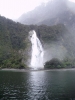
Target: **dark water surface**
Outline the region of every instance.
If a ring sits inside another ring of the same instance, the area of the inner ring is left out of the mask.
[[[12,71],[14,72],[10,71],[0,71],[0,100],[75,100],[75,69],[74,71],[70,70],[71,71],[38,71],[32,72],[34,71],[28,72],[18,72]]]

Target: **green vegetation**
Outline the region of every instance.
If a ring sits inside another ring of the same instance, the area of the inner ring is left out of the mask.
[[[44,66],[45,69],[55,69],[68,68],[75,68],[75,60],[70,59],[66,59],[61,61],[59,59],[55,58],[51,59],[51,60],[46,62]]]
[[[27,68],[27,60],[30,59],[31,55],[30,52],[31,54],[30,50],[31,52],[31,46],[30,42],[28,38],[28,33],[29,31],[34,29],[37,33],[37,35],[41,41],[44,47],[45,43],[46,44],[56,43],[60,41],[62,42],[62,47],[66,49],[68,54],[68,55],[63,62],[60,61],[56,59],[56,60],[53,59],[45,64],[46,65],[49,67],[55,68],[54,66],[56,65],[57,68],[60,68],[64,66],[67,67],[67,66],[72,67],[74,67],[75,63],[74,64],[75,60],[75,43],[73,43],[72,39],[71,41],[69,35],[70,33],[66,28],[64,25],[60,24],[52,26],[42,25],[39,26],[35,25],[24,25],[5,18],[5,17],[0,16],[0,68]],[[51,65],[53,61],[55,65],[51,66]],[[67,37],[64,37],[64,35],[67,35]],[[57,62],[59,63],[56,63]]]
[[[51,60],[46,62],[44,66],[45,68],[50,69],[56,69],[54,68],[59,69],[64,67],[62,62],[56,58],[54,58]]]
[[[11,55],[7,56],[7,60],[5,57],[5,59],[1,59],[0,63],[1,61],[0,65],[0,68],[26,68],[27,66],[26,65],[22,63],[22,57],[20,57],[20,54],[19,56],[17,52],[13,52],[13,54],[9,54]]]
[[[25,50],[27,47],[27,43],[26,39],[28,35],[27,36],[29,29],[29,27],[21,24],[20,23],[16,23],[11,20],[5,18],[0,16],[0,68],[26,68],[26,65],[22,62],[23,58],[21,53],[18,52],[22,49]],[[24,59],[26,60],[25,57]]]

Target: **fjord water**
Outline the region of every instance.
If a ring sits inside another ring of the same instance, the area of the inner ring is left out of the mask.
[[[34,71],[24,72],[8,71],[0,71],[0,100],[75,100],[75,70],[64,71],[62,70],[60,71]]]

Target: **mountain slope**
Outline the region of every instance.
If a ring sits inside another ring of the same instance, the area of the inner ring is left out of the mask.
[[[28,37],[30,35],[28,34],[30,30],[35,30],[37,33],[37,35],[41,42],[43,46],[45,53],[45,59],[46,57],[45,61],[51,60],[51,59],[56,57],[57,58],[63,60],[65,58],[67,58],[73,61],[75,58],[75,36],[72,31],[71,34],[68,29],[62,24],[55,25],[51,26],[43,25],[38,26],[36,25],[25,25],[18,23],[14,22],[11,20],[5,18],[1,16],[0,17],[0,68],[25,68],[30,64],[31,56],[31,44]],[[66,54],[67,52],[67,56]]]
[[[5,68],[5,67],[10,68],[18,68],[26,66],[22,63],[23,58],[22,53],[23,52],[19,53],[22,48],[22,51],[26,50],[25,51],[26,53],[27,43],[26,39],[28,35],[29,34],[27,34],[29,30],[29,27],[21,24],[20,23],[16,23],[11,20],[7,19],[4,17],[0,16],[0,67]],[[26,58],[27,59],[28,58],[24,57],[27,62]]]
[[[68,0],[51,0],[53,1],[49,1],[46,5],[44,4],[41,5],[35,8],[34,10],[22,15],[18,20],[20,22],[24,24],[30,25],[31,24],[35,24],[39,25],[43,24],[50,25],[55,25],[60,23],[66,25],[70,26],[73,25],[71,26],[75,25],[74,23],[75,21],[75,12],[74,14],[75,7],[75,3],[71,2]]]

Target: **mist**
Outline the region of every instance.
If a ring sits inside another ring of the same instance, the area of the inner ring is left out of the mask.
[[[45,4],[43,3],[37,7],[35,9],[20,17],[19,22],[24,23],[22,24],[33,25],[31,24],[36,25],[38,25],[40,27],[39,25],[47,25],[46,27],[47,29],[47,26],[52,26],[60,24],[63,24],[67,30],[68,31],[64,33],[64,31],[62,37],[60,38],[59,34],[57,37],[60,39],[57,41],[53,41],[49,43],[47,41],[47,44],[44,40],[43,43],[44,41],[43,47],[44,45],[44,62],[48,61],[54,58],[57,58],[62,61],[63,60],[68,58],[69,59],[75,59],[75,32],[74,34],[75,30],[75,3],[70,0],[50,0]],[[54,35],[58,33],[58,30],[60,30],[59,28],[55,34],[54,32]],[[47,35],[48,38],[49,34],[53,34],[51,33],[47,33],[48,37]],[[43,30],[46,32],[48,31]],[[64,30],[64,28],[61,29]],[[57,30],[55,29],[54,29],[55,31]],[[42,35],[44,33],[43,31]],[[45,34],[44,38],[46,36]],[[61,31],[60,34],[61,36]],[[41,35],[40,32],[39,34]]]
[[[19,22],[23,24],[32,25],[32,24],[35,25],[42,25],[42,24],[50,26],[59,24],[63,24],[67,27],[71,26],[72,28],[73,24],[74,24],[75,27],[75,24],[73,23],[75,20],[74,21],[75,15],[75,3],[71,1],[67,0],[50,0],[46,3],[47,4],[43,3],[35,8],[35,9],[27,13],[24,13],[18,20]]]
[[[45,45],[44,54],[44,62],[49,61],[54,58],[56,58],[62,61],[63,60],[64,60],[67,55],[67,51],[65,47],[61,44],[57,43],[53,43],[48,45],[47,44]]]
[[[47,61],[49,61],[54,58],[56,58],[60,60],[60,61],[64,61],[66,59],[72,60],[75,59],[75,31],[71,28],[69,28],[68,31],[68,33],[63,34],[63,38],[59,41],[53,41],[50,43],[45,43],[44,41],[44,63]]]

